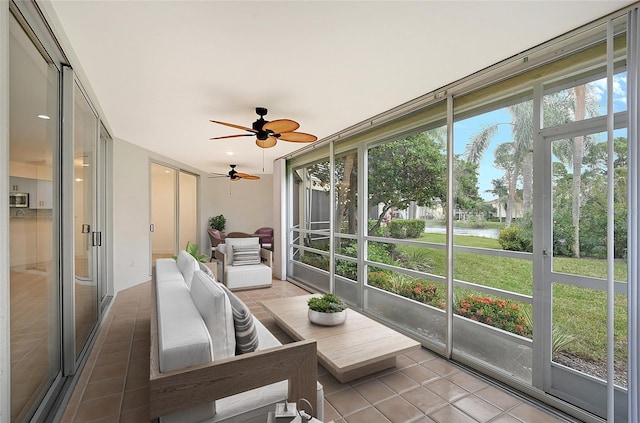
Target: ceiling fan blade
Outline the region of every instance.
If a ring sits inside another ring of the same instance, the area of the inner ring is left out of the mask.
[[[263,127],[264,130],[270,130],[277,134],[280,134],[284,132],[293,132],[301,126],[297,122],[287,119],[279,119],[273,121],[267,122]]]
[[[211,122],[227,126],[232,127],[238,129],[245,130],[254,133],[258,132],[254,130],[254,129],[243,126],[230,123],[223,122],[219,121],[211,120],[209,121]]]
[[[214,140],[223,139],[240,137],[251,136],[255,136],[255,134],[236,134],[238,135],[233,135],[217,137],[210,138],[210,140]]]
[[[261,178],[257,176],[244,173],[237,173],[236,176],[244,179],[251,180],[258,180]]]
[[[276,145],[277,141],[276,137],[270,136],[265,140],[262,140],[256,139],[256,143],[259,147],[264,148],[270,148]]]
[[[317,140],[316,136],[310,134],[299,132],[290,132],[286,133],[281,133],[278,139],[291,142],[303,142],[301,143],[313,142]]]

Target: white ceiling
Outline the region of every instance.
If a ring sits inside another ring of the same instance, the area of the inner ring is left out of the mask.
[[[227,172],[229,163],[238,164],[239,172],[262,173],[272,173],[272,160],[302,147],[298,144],[280,141],[276,147],[265,150],[258,148],[250,136],[222,141],[208,141],[212,137],[243,132],[208,122],[212,119],[248,126],[256,119],[255,106],[268,107],[267,120],[287,118],[300,122],[300,131],[317,135],[320,139],[475,72],[625,6],[634,1],[348,1],[124,1],[54,0],[50,1],[106,117],[113,136],[154,151],[206,172]]]

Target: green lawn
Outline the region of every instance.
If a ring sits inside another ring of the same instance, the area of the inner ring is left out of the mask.
[[[606,360],[606,292],[565,285],[553,284],[553,306],[554,322],[576,338],[567,348],[572,352],[583,357],[600,361]],[[457,252],[454,256],[454,278],[478,284],[529,295],[533,293],[532,261],[490,256],[481,254]],[[601,278],[606,278],[607,267],[606,260],[558,257],[554,261],[554,271],[564,273]],[[615,353],[617,361],[626,361],[627,335],[626,295],[615,295]],[[444,276],[446,267],[445,251],[422,247],[401,246],[401,250],[408,251],[412,249],[422,249],[431,268],[431,273]],[[470,236],[454,236],[454,245],[500,249],[499,243],[494,239]],[[615,280],[626,281],[627,263],[616,262],[614,268]],[[419,240],[444,244],[446,235],[429,233],[422,236]]]

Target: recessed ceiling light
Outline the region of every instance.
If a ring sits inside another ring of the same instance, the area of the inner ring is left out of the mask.
[[[51,118],[48,115],[40,114],[36,116],[38,117],[38,118],[46,120],[48,120]]]
[[[230,151],[227,151],[226,154],[230,156],[234,155],[234,152]]]
[[[84,180],[81,178],[75,178],[75,181],[77,182],[81,182]]]

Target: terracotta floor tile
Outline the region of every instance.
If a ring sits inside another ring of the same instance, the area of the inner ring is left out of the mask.
[[[423,387],[419,387],[406,392],[401,395],[405,399],[426,414],[433,412],[447,404],[445,400],[431,391]]]
[[[399,370],[404,374],[409,377],[413,380],[420,384],[423,384],[441,377],[436,373],[419,364],[415,364],[406,368]]]
[[[515,397],[503,391],[491,386],[487,386],[487,387],[475,392],[475,395],[494,405],[502,410],[508,410],[518,405],[521,401]]]
[[[396,369],[401,369],[412,366],[416,364],[416,362],[404,354],[401,354],[396,357]]]
[[[378,379],[397,393],[401,393],[419,386],[419,383],[410,378],[400,371],[397,371],[378,378]]]
[[[372,379],[360,384],[355,385],[352,387],[370,403],[374,404],[378,402],[387,399],[397,394],[386,385],[380,381],[376,379]]]
[[[329,402],[325,397],[324,402],[324,419],[327,421],[335,420],[339,418],[341,418],[341,416]]]
[[[418,363],[426,361],[431,360],[438,357],[435,353],[431,352],[424,348],[420,348],[404,353],[405,355]]]
[[[80,402],[74,420],[78,422],[87,422],[94,419],[109,417],[115,417],[115,421],[118,421],[120,412],[121,400],[122,394],[119,393],[114,395],[103,397],[93,400]]]
[[[126,375],[127,367],[127,363],[123,362],[107,366],[99,367],[94,368],[91,374],[90,383],[100,382],[105,381],[109,379],[116,378],[124,378]]]
[[[381,423],[386,423],[390,421],[379,411],[373,407],[367,407],[367,408],[352,414],[346,417],[345,419],[347,423],[374,423],[372,422]]]
[[[420,364],[430,370],[442,376],[446,376],[459,371],[458,368],[450,364],[444,359],[437,358]]]
[[[142,407],[146,406],[148,407],[150,401],[149,396],[149,390],[146,386],[142,388],[135,389],[133,390],[129,390],[124,393],[123,399],[122,410],[124,411],[131,410]]]
[[[528,404],[523,403],[508,412],[508,414],[515,417],[525,423],[553,423],[563,421],[555,417],[542,411],[542,410],[532,406]]]
[[[325,395],[326,398],[336,410],[343,416],[347,416],[370,405],[360,394],[350,387],[346,389],[330,395]]]
[[[113,378],[105,381],[90,383],[86,387],[83,395],[81,401],[82,402],[93,400],[99,398],[116,394],[122,394],[124,387],[124,378]]]
[[[453,405],[480,422],[484,423],[501,414],[501,410],[478,397],[473,395],[469,395],[453,403]]]
[[[449,381],[445,379],[440,379],[424,385],[426,388],[435,393],[441,397],[448,402],[452,402],[457,400],[469,394],[469,392],[456,385]]]
[[[402,397],[396,396],[383,401],[375,405],[375,406],[387,419],[393,423],[404,423],[409,422],[419,417],[423,416],[423,413]]]
[[[438,423],[477,423],[477,421],[467,415],[458,409],[451,405],[447,405],[439,410],[429,415],[429,417]]]
[[[340,383],[318,364],[318,377],[324,388],[325,422],[344,423],[400,423],[468,423],[475,421],[459,409],[446,402],[446,397],[465,410],[480,404],[481,408],[506,413],[495,418],[491,423],[556,422],[555,418],[476,378],[424,348],[420,348],[398,356],[396,367],[344,384]],[[111,308],[62,419],[62,423],[148,422],[149,352],[149,318],[151,297],[150,282],[120,292]],[[284,343],[291,343],[291,338],[282,331],[259,303],[264,299],[303,295],[308,293],[289,282],[274,280],[272,288],[236,292],[251,307],[257,317]],[[25,326],[25,348],[37,348],[36,339],[29,341],[30,332]],[[468,391],[476,392],[473,397]]]
[[[522,423],[521,421],[511,416],[507,415],[503,415],[490,422],[493,423]]]
[[[457,372],[444,377],[448,380],[456,384],[461,387],[470,392],[474,392],[488,386],[486,382],[479,378],[473,375],[463,372]]]
[[[342,384],[329,373],[327,373],[318,376],[318,380],[323,386],[325,397],[330,394],[343,390],[350,386],[347,384]]]
[[[144,406],[130,410],[123,410],[120,416],[119,423],[138,423],[145,422],[149,421],[149,408],[148,404]]]

